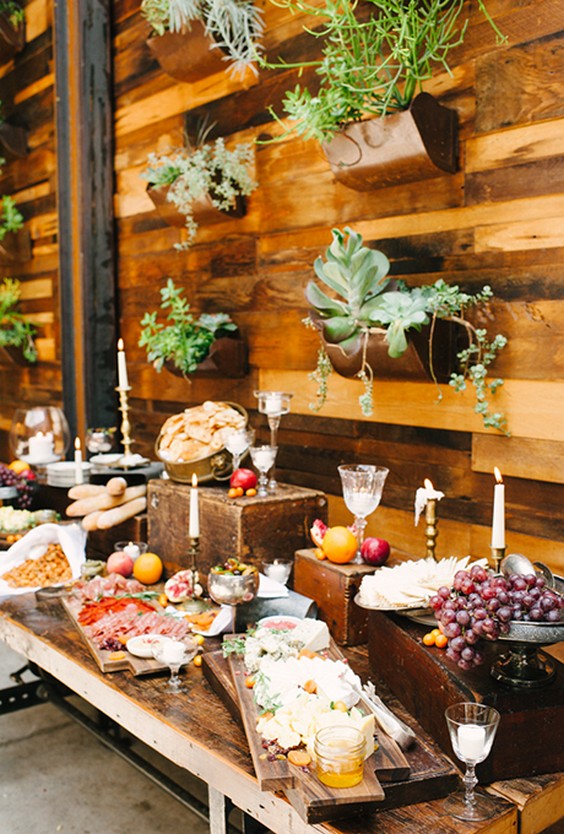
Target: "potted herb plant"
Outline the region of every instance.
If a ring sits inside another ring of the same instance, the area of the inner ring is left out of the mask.
[[[488,399],[503,384],[501,379],[487,380],[487,369],[508,340],[500,334],[490,339],[485,329],[478,328],[465,318],[467,309],[486,304],[493,295],[488,285],[476,294],[463,293],[457,285],[448,286],[441,278],[431,285],[409,288],[402,282],[389,280],[389,260],[382,252],[365,247],[361,235],[347,227],[343,232],[334,228],[332,243],[326,251],[326,258],[316,258],[314,269],[323,289],[313,280],[306,286],[306,297],[313,310],[305,322],[319,330],[321,341],[317,367],[312,377],[318,384],[317,410],[326,400],[328,376],[333,369],[344,376],[359,378],[365,386],[359,401],[365,416],[373,411],[373,384],[375,376],[401,376],[402,366],[406,376],[413,379],[425,374],[435,381],[446,381],[458,391],[464,390],[469,381],[474,387],[476,395],[475,411],[482,416],[485,426],[507,431],[504,414],[491,411]]]
[[[225,61],[229,62],[232,73],[243,76],[249,67],[256,73],[255,61],[259,50],[259,42],[264,27],[261,10],[249,0],[142,0],[141,12],[153,29],[147,44],[153,56],[168,75],[180,81],[192,82],[225,68]]]
[[[23,231],[23,217],[17,208],[12,197],[6,195],[0,198],[0,262],[28,261],[31,253],[29,235]]]
[[[37,351],[34,341],[35,329],[29,321],[16,309],[21,295],[20,282],[6,277],[0,287],[0,346],[5,354],[14,362],[18,364],[32,363],[37,361]]]
[[[22,50],[25,44],[25,15],[21,4],[15,0],[0,0],[0,64],[9,60],[18,52]]]
[[[160,311],[146,312],[141,322],[142,330],[138,345],[146,348],[148,359],[159,373],[164,367],[172,373],[186,377],[197,372],[203,376],[220,376],[237,379],[247,373],[247,350],[236,325],[226,313],[202,314],[196,319],[191,315],[189,302],[182,296],[183,290],[176,287],[172,279],[168,279],[165,287],[160,290],[161,302]],[[164,314],[166,323],[158,322],[159,313]]]
[[[188,240],[175,246],[179,249],[187,249],[195,240],[199,222],[216,222],[229,217],[242,217],[245,212],[245,198],[258,186],[248,171],[254,155],[251,145],[239,144],[232,151],[225,147],[224,140],[220,137],[215,142],[198,145],[195,149],[181,148],[167,155],[151,154],[148,159],[148,165],[142,175],[148,182],[148,193],[164,220],[171,225],[185,226],[188,231]]]
[[[321,6],[306,0],[278,0],[279,4],[319,20],[318,28],[306,30],[323,44],[320,60],[291,64],[264,64],[271,67],[296,67],[314,69],[317,77],[309,86],[300,84],[286,94],[283,104],[284,113],[295,122],[284,135],[293,130],[307,138],[315,138],[321,143],[336,178],[350,188],[361,190],[435,176],[443,171],[455,172],[457,163],[457,118],[455,112],[442,106],[429,94],[421,92],[423,82],[430,78],[435,67],[448,70],[448,52],[463,41],[468,21],[462,19],[468,0],[370,0],[362,5],[356,0],[326,0]],[[502,37],[488,13],[483,0],[478,0],[478,5],[498,36]]]

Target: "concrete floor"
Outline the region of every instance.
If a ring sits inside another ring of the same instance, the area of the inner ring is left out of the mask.
[[[165,792],[51,704],[41,704],[0,717],[0,834],[158,834],[203,834],[209,830],[207,823]],[[160,764],[188,790],[204,800],[206,787],[137,742],[134,748]],[[15,685],[8,676],[26,662],[0,642],[0,689]],[[25,681],[33,678],[26,672]]]

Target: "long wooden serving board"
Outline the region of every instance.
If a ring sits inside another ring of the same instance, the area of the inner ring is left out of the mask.
[[[387,768],[409,776],[409,766],[398,746],[386,737],[386,752],[375,753],[366,760],[363,779],[359,785],[344,789],[331,788],[322,784],[310,770],[293,766],[286,759],[270,761],[265,756],[261,738],[256,730],[258,712],[252,691],[245,686],[245,671],[242,659],[231,654],[228,661],[241,712],[241,717],[248,741],[259,786],[263,790],[284,790],[289,800],[304,819],[308,819],[312,814],[318,821],[332,819],[358,808],[364,808],[384,801],[385,795],[376,772],[378,759],[384,770]],[[332,640],[329,652],[330,659],[343,659],[343,655]]]
[[[132,655],[124,648],[125,657],[116,659],[112,658],[113,651],[99,649],[85,631],[78,619],[78,614],[81,609],[82,605],[78,600],[62,597],[61,602],[84,640],[101,671],[105,673],[123,671],[129,671],[135,676],[140,676],[168,670],[167,666],[152,658],[145,659]]]

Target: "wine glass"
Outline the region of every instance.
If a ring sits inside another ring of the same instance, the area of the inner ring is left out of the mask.
[[[475,788],[478,783],[475,773],[475,766],[487,758],[491,749],[500,719],[500,713],[492,707],[472,702],[464,702],[448,706],[445,715],[454,753],[466,766],[466,772],[463,778],[465,791],[460,790],[446,799],[444,805],[446,812],[459,819],[477,821],[487,819],[495,813],[496,807],[494,802],[484,794],[476,795]]]
[[[254,441],[255,437],[255,431],[251,428],[245,428],[243,429],[230,431],[226,436],[224,442],[225,447],[232,456],[233,460],[233,470],[238,470],[242,458]]]
[[[364,532],[367,524],[366,517],[375,511],[380,502],[385,481],[390,470],[382,466],[358,464],[339,465],[338,470],[341,478],[344,500],[347,507],[355,516],[354,526],[358,543],[358,547],[354,562],[362,563],[361,549],[364,538]]]
[[[270,445],[262,445],[250,447],[251,458],[254,466],[259,472],[258,492],[258,496],[264,497],[268,496],[269,489],[271,485],[268,480],[267,473],[274,465],[278,449]]]
[[[85,443],[87,450],[93,455],[108,453],[113,449],[115,440],[116,427],[101,427],[97,428],[88,428],[86,432]]]
[[[29,408],[18,408],[13,417],[10,432],[10,445],[15,457],[33,465],[44,465],[61,460],[65,456],[70,444],[70,431],[65,415],[60,408],[52,406],[36,406]]]
[[[232,613],[232,633],[236,633],[236,606],[253,600],[258,590],[259,584],[259,574],[256,567],[247,565],[242,573],[233,573],[221,566],[212,567],[208,576],[208,593],[212,600],[221,605],[230,605]]]
[[[258,412],[266,415],[271,435],[270,442],[270,446],[277,447],[277,436],[280,423],[281,417],[290,412],[290,401],[294,394],[292,393],[278,391],[258,390],[253,393],[258,400]],[[276,488],[276,482],[272,472],[269,484],[269,489],[272,493]]]
[[[176,694],[187,691],[180,686],[179,670],[181,666],[189,662],[197,653],[198,647],[195,641],[191,638],[187,638],[182,642],[166,637],[155,641],[152,651],[153,657],[161,663],[169,667],[170,672],[170,676],[167,687],[170,692]]]

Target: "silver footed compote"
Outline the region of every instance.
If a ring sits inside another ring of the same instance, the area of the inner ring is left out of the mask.
[[[239,563],[234,559],[228,560],[225,564],[212,567],[208,575],[208,593],[212,600],[218,604],[231,606],[232,614],[232,633],[236,632],[236,606],[253,601],[259,586],[259,574],[256,566]]]
[[[374,512],[380,503],[385,481],[389,472],[386,467],[373,465],[358,464],[339,465],[338,470],[341,478],[344,500],[345,504],[355,517],[354,526],[358,547],[354,562],[358,563],[362,562],[361,552],[368,515]]]
[[[466,766],[466,772],[463,778],[464,791],[458,791],[445,800],[444,807],[447,812],[458,819],[476,821],[487,819],[495,813],[496,805],[486,794],[476,794],[475,789],[478,783],[475,773],[475,766],[486,759],[490,752],[500,719],[500,713],[493,708],[473,702],[462,702],[450,706],[444,711],[454,753]]]

